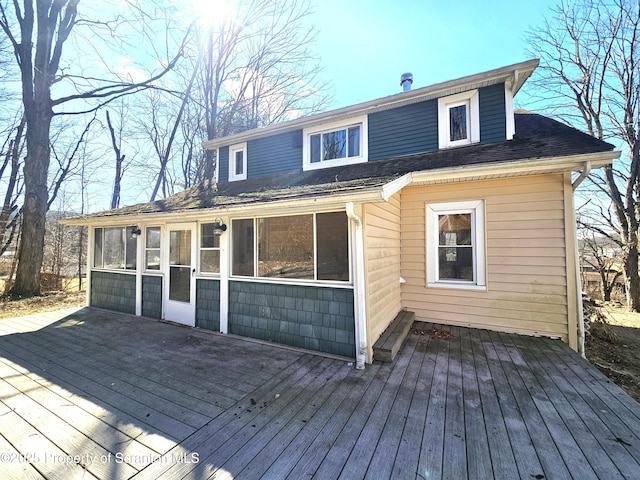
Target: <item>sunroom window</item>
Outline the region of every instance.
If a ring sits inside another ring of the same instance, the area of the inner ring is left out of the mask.
[[[335,122],[319,127],[305,129],[304,142],[303,166],[305,170],[309,170],[334,166],[352,164],[366,161],[368,145],[367,136],[367,117],[359,117],[342,122]]]
[[[137,244],[137,236],[131,227],[109,227],[107,228],[95,228],[94,233],[94,260],[93,264],[94,268],[136,270]]]
[[[215,231],[216,223],[207,223],[205,224],[201,224],[200,245],[200,273],[220,273],[220,235],[217,235]]]
[[[325,213],[233,220],[232,225],[232,245],[233,249],[232,276],[242,276],[296,279],[302,280],[349,281],[348,224],[345,212]],[[254,225],[258,234],[254,236]]]
[[[160,271],[161,237],[161,231],[160,227],[146,227],[145,244],[145,266],[146,270],[155,271]]]

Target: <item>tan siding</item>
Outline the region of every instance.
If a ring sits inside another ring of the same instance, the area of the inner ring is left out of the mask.
[[[566,201],[564,177],[559,174],[431,186],[407,187],[402,192],[402,273],[407,282],[402,287],[402,306],[416,312],[417,319],[490,329],[568,338],[568,320],[567,287],[571,279],[567,280],[565,235],[566,231],[565,213]],[[444,288],[426,288],[425,204],[473,200],[485,200],[485,227],[487,262],[487,291]]]
[[[401,308],[400,278],[401,274],[400,215],[400,194],[396,194],[387,203],[366,205],[364,209],[364,221],[365,253],[366,261],[365,270],[367,289],[367,305],[368,329],[367,334],[369,349],[395,317]]]

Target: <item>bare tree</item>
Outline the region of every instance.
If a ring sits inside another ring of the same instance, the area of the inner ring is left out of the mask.
[[[540,73],[531,85],[536,86],[535,93],[554,107],[547,112],[560,117],[600,139],[612,141],[626,149],[624,158],[590,177],[593,189],[608,200],[608,204],[601,205],[593,211],[597,219],[588,225],[597,233],[610,236],[613,230],[622,245],[622,256],[628,308],[640,312],[639,236],[640,220],[640,67],[640,10],[638,2],[623,0],[564,1],[554,10],[544,26],[529,32],[530,53],[541,58]]]
[[[115,156],[115,173],[110,208],[115,209],[119,207],[120,203],[121,186],[122,180],[126,166],[124,162],[126,156],[122,151],[123,122],[121,121],[116,133],[116,128],[113,126],[108,109],[106,112],[106,119]]]
[[[610,237],[597,234],[589,227],[582,227],[583,236],[579,242],[581,257],[584,264],[589,266],[599,275],[600,279],[602,297],[604,301],[610,301],[612,293],[619,277],[623,274],[621,269],[620,258],[620,242],[614,242]]]
[[[151,77],[137,82],[115,78],[103,80],[68,74],[60,69],[65,44],[76,27],[105,28],[113,35],[118,20],[109,21],[105,19],[84,20],[78,17],[78,0],[13,0],[0,0],[0,27],[12,45],[14,56],[20,71],[22,100],[26,122],[26,155],[23,168],[24,176],[23,234],[18,256],[19,261],[15,281],[10,293],[14,296],[31,296],[40,294],[40,271],[42,267],[46,214],[49,203],[48,174],[51,156],[51,122],[55,115],[71,113],[64,107],[73,103],[86,106],[73,112],[78,114],[96,110],[113,99],[147,88],[173,68],[181,53],[168,61]],[[67,90],[61,90],[67,94],[54,97],[51,89],[64,79],[78,92],[69,94]],[[97,105],[86,105],[88,101],[94,101]]]
[[[204,122],[201,141],[237,133],[249,129],[267,125],[299,116],[316,112],[327,104],[326,85],[319,79],[320,65],[311,48],[315,41],[315,30],[307,28],[304,21],[312,14],[308,0],[247,0],[234,17],[204,31],[199,38],[198,50],[204,52],[198,74],[198,88],[194,88],[194,101],[203,111],[196,116]],[[196,169],[204,179],[212,179],[216,168],[214,151],[206,151],[202,168]]]
[[[24,146],[24,132],[26,120],[23,115],[19,120],[15,128],[11,130],[7,136],[2,149],[2,163],[0,167],[0,180],[5,187],[4,199],[0,213],[0,255],[4,254],[13,242],[19,225],[19,211],[18,198],[21,193],[20,173],[22,164],[21,160],[22,158]]]

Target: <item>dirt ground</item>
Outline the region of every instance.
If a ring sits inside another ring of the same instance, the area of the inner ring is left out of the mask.
[[[591,332],[586,338],[585,350],[587,358],[613,381],[622,387],[640,403],[640,314],[627,312],[624,308],[607,305],[602,305],[601,310],[605,315],[606,324],[603,329],[591,327]]]

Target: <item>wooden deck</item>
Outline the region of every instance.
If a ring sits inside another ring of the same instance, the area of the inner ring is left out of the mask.
[[[559,341],[418,323],[394,362],[369,364],[364,371],[355,370],[349,362],[94,309],[83,309],[0,321],[0,478],[201,479],[209,478],[428,479],[640,478],[640,405]]]

